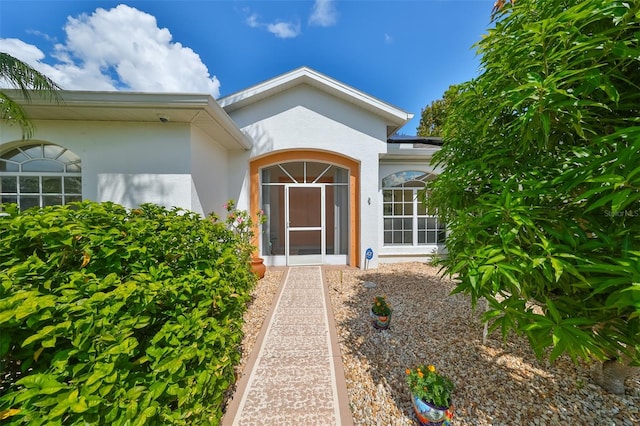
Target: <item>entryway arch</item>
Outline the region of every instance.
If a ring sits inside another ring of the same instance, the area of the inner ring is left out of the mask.
[[[360,172],[359,162],[332,152],[308,150],[285,150],[271,153],[250,161],[250,211],[267,210],[270,222],[260,231],[261,237],[257,243],[260,248],[260,254],[272,264],[332,264],[339,263],[357,267],[359,260],[359,202]]]

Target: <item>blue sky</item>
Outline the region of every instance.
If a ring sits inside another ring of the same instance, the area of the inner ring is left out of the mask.
[[[98,1],[76,0],[1,0],[0,5],[0,49],[28,63],[52,78],[66,90],[121,90],[147,92],[186,92],[209,93],[217,99],[302,66],[307,66],[416,115],[401,131],[405,134],[415,134],[422,108],[439,98],[450,85],[466,81],[478,75],[479,60],[473,46],[491,26],[490,19],[493,0],[398,0],[392,1],[366,0],[300,0],[280,1],[208,0]]]

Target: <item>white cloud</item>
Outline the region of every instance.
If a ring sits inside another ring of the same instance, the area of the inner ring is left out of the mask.
[[[25,43],[18,39],[1,38],[0,41],[0,51],[4,52],[25,62],[32,63],[36,63],[43,59],[45,55],[40,49],[35,46]]]
[[[2,50],[28,63],[51,78],[64,88],[74,90],[125,90],[147,92],[168,92],[209,93],[215,97],[219,96],[220,83],[215,76],[211,76],[199,56],[191,49],[173,41],[168,28],[158,28],[155,17],[123,4],[109,10],[99,8],[91,15],[84,14],[77,17],[69,17],[65,27],[66,41],[55,46],[54,57],[58,62],[50,66],[44,63],[45,55],[36,47],[14,39],[1,40]]]
[[[308,21],[309,25],[316,26],[327,27],[332,26],[336,24],[338,15],[333,0],[315,0],[312,12],[310,16]]]
[[[267,30],[275,35],[279,38],[294,38],[298,36],[301,32],[300,23],[288,22],[277,22],[279,23],[267,24]]]
[[[301,26],[299,22],[295,21],[278,21],[271,23],[261,21],[260,17],[257,13],[253,13],[245,19],[245,23],[252,28],[263,28],[265,29],[279,38],[294,38],[301,34]],[[245,8],[245,12],[249,12],[249,10]]]
[[[384,40],[385,44],[392,44],[393,42],[393,37],[387,33],[385,33],[384,36]]]
[[[259,15],[255,13],[254,13],[247,17],[246,22],[251,28],[257,28],[261,26],[262,25],[259,20]]]
[[[257,13],[252,13],[249,8],[244,8],[243,12],[249,14],[244,22],[251,28],[260,28],[265,29],[279,38],[295,38],[301,34],[301,23],[297,20],[275,20],[271,22],[263,21]],[[315,0],[311,14],[308,20],[308,26],[315,26],[328,27],[335,25],[337,21],[338,15],[335,7],[334,0]]]

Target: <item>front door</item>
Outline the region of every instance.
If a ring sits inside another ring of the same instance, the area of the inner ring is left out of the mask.
[[[289,184],[285,186],[286,200],[285,213],[286,233],[285,250],[287,265],[320,265],[324,264],[325,242],[325,189],[323,185],[304,184],[304,185]]]

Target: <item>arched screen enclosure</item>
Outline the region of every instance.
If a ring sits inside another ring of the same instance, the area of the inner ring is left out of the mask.
[[[41,143],[33,144],[16,147],[0,154],[0,203],[17,203],[21,210],[33,207],[41,207],[51,205],[61,205],[82,200],[81,160],[76,154],[58,145]]]
[[[346,264],[349,245],[349,173],[348,169],[327,163],[308,161],[293,161],[268,166],[261,170],[261,206],[267,216],[267,222],[263,225],[262,254],[268,256],[273,256],[276,264],[299,265]]]

